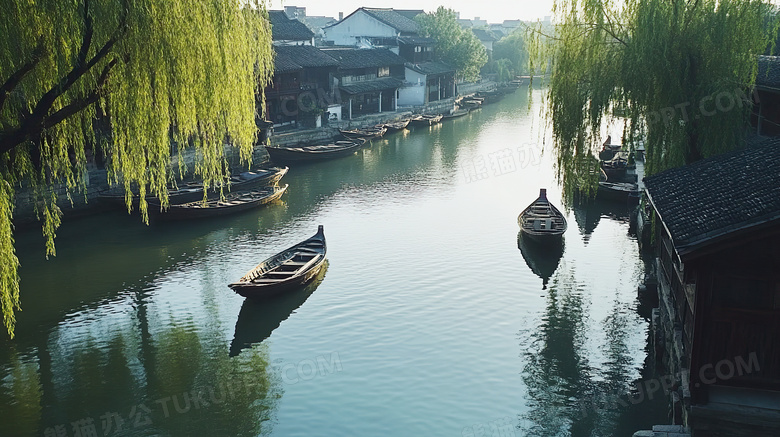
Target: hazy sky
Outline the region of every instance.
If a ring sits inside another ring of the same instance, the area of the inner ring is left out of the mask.
[[[476,17],[498,23],[506,19],[514,19],[533,20],[551,14],[553,0],[520,0],[496,1],[454,0],[315,0],[271,0],[269,9],[281,9],[285,6],[293,6],[306,7],[306,15],[323,15],[338,18],[338,13],[343,11],[345,16],[360,7],[369,7],[407,9],[423,9],[427,12],[433,11],[441,5],[459,12],[461,18],[468,19]]]

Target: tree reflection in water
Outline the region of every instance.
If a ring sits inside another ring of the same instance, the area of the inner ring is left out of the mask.
[[[631,333],[636,331],[631,325],[647,323],[636,315],[636,310],[617,290],[608,313],[601,320],[591,320],[591,292],[575,279],[575,270],[558,270],[547,292],[545,310],[537,320],[530,322],[534,327],[521,332],[521,348],[525,364],[521,375],[528,389],[527,398],[528,411],[519,417],[523,435],[544,436],[578,436],[629,435],[638,429],[637,422],[664,423],[665,399],[661,394],[650,400],[641,393],[637,397],[637,387],[642,387],[642,382],[636,377],[655,378],[650,360],[646,360],[640,369],[631,353]]]
[[[94,435],[115,435],[200,435],[207,429],[211,435],[262,435],[270,431],[278,400],[282,395],[280,379],[270,364],[268,347],[259,345],[234,358],[228,357],[228,346],[217,332],[198,332],[191,320],[184,319],[168,324],[146,337],[137,330],[137,324],[99,321],[82,330],[87,324],[66,327],[53,331],[42,346],[24,357],[12,351],[8,367],[0,369],[0,414],[3,418],[2,435],[45,435],[64,430],[69,435]],[[79,336],[78,347],[66,349],[59,346],[66,337]],[[222,353],[202,353],[216,350]]]
[[[582,288],[574,279],[573,272],[567,272],[566,276],[558,274],[548,289],[544,315],[528,339],[529,344],[521,345],[525,364],[522,374],[528,390],[528,411],[520,422],[530,426],[522,431],[525,435],[544,436],[575,435],[589,435],[594,428],[592,416],[582,414],[578,409],[577,400],[586,398],[593,393],[592,370],[584,346],[588,320],[586,308],[589,302],[583,297]]]

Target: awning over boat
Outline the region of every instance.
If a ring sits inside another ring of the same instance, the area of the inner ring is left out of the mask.
[[[403,81],[390,77],[386,77],[373,80],[352,83],[340,86],[340,90],[348,94],[360,94],[395,89],[402,87]]]

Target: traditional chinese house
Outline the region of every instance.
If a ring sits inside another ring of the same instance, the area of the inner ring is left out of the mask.
[[[338,80],[342,106],[341,113],[346,120],[362,115],[397,110],[397,90],[403,85],[404,75],[404,61],[401,57],[387,49],[365,49],[341,48],[322,50],[338,62]]]
[[[677,375],[679,389],[672,392],[676,412],[675,423],[689,426],[695,435],[780,435],[780,139],[769,139],[751,147],[660,173],[645,179],[647,198],[654,214],[659,306],[654,312],[654,330],[663,347],[663,359],[669,372]]]

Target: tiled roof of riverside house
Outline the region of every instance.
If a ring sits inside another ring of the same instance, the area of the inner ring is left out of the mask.
[[[291,20],[284,11],[272,10],[268,10],[269,18],[272,28],[272,39],[275,41],[307,41],[314,37],[314,33],[304,24],[297,20]]]
[[[367,81],[355,82],[345,85],[340,86],[341,90],[349,94],[358,94],[398,88],[403,85],[403,81],[399,79],[391,77],[385,77]]]
[[[417,15],[425,13],[425,11],[421,9],[419,10],[410,10],[396,9],[392,9],[396,12],[408,18],[413,20]]]
[[[780,138],[771,138],[753,146],[703,160],[645,178],[646,189],[653,205],[670,233],[678,254],[683,257],[706,245],[732,233],[775,221],[780,222]]]
[[[780,89],[780,57],[776,56],[758,56],[758,72],[756,78],[756,86],[760,88]]]
[[[304,68],[295,61],[289,54],[282,52],[283,53],[276,52],[274,59],[274,73],[287,73],[295,71],[301,70]]]
[[[388,66],[395,65],[404,65],[404,59],[387,49],[382,48],[366,49],[356,49],[352,48],[348,49],[327,49],[322,51],[338,61],[340,69],[353,69]]]
[[[274,49],[277,55],[277,60],[281,57],[287,58],[302,68],[335,67],[339,65],[338,61],[321,50],[313,46],[307,45],[294,45],[290,46],[275,46]]]
[[[490,32],[483,29],[471,29],[472,31],[477,37],[480,41],[497,41],[498,39]]]
[[[406,15],[392,9],[370,8],[359,8],[376,19],[392,27],[402,33],[411,33],[416,34],[419,30],[417,23]]]
[[[455,72],[455,69],[446,64],[440,62],[432,61],[431,62],[415,63],[406,63],[405,66],[419,73],[429,75],[448,73]]]

